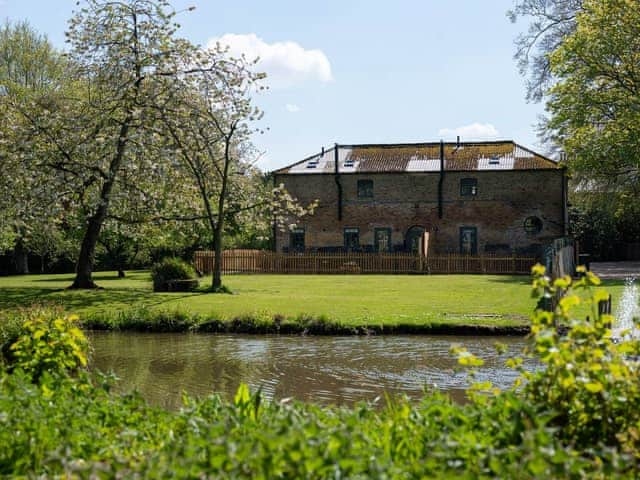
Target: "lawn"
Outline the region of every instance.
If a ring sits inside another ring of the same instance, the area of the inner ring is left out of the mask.
[[[525,325],[536,302],[530,298],[530,278],[526,276],[463,275],[408,276],[374,275],[229,275],[224,278],[224,283],[232,289],[233,294],[191,293],[152,293],[149,273],[145,271],[127,272],[127,278],[118,279],[115,272],[100,272],[95,274],[95,280],[104,289],[95,291],[70,291],[65,288],[71,284],[73,275],[39,275],[0,277],[0,310],[40,303],[58,303],[69,311],[86,316],[125,310],[141,306],[164,311],[176,310],[226,320],[245,315],[281,315],[292,318],[304,313],[314,317],[323,316],[347,325],[449,324],[510,326]],[[623,282],[609,282],[605,285],[614,296],[614,301],[620,298]],[[203,278],[200,285],[208,285],[211,278]]]

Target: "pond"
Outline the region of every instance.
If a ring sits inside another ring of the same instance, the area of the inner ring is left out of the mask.
[[[318,336],[271,336],[137,333],[115,332],[90,332],[93,348],[92,367],[104,371],[113,371],[120,379],[117,389],[126,391],[136,388],[150,403],[169,408],[179,408],[183,391],[199,398],[217,392],[230,400],[241,381],[255,389],[260,388],[268,399],[292,398],[324,404],[349,404],[361,400],[370,401],[387,393],[393,395],[404,394],[418,399],[426,387],[434,387],[451,393],[454,398],[462,400],[469,384],[466,372],[458,370],[457,363],[449,351],[452,345],[462,345],[485,361],[476,378],[480,381],[489,380],[502,389],[511,385],[518,374],[504,366],[505,359],[520,353],[527,341],[521,337],[389,336],[322,337]],[[508,345],[508,352],[498,355],[495,350],[496,341]]]

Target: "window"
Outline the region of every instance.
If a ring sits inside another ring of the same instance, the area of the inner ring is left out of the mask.
[[[351,251],[359,249],[359,228],[344,228],[344,246],[347,251]]]
[[[460,196],[477,196],[477,179],[473,178],[465,178],[460,180]]]
[[[530,216],[525,219],[524,224],[524,228],[527,234],[537,234],[542,230],[543,224],[541,219],[535,216]]]
[[[376,228],[374,231],[374,247],[376,252],[380,253],[387,252],[391,252],[391,228]]]
[[[358,198],[373,198],[373,180],[357,180],[357,194]]]
[[[302,228],[296,228],[291,231],[290,236],[290,250],[294,252],[304,252],[305,248],[305,230]]]
[[[475,255],[477,254],[477,227],[460,227],[460,254]]]

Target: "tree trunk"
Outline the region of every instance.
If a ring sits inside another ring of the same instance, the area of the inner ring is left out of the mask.
[[[15,245],[13,256],[15,268],[17,274],[29,274],[28,256],[28,252],[25,247],[22,238],[18,238]]]
[[[76,276],[73,283],[70,288],[73,289],[94,289],[99,287],[93,281],[92,276],[92,272],[95,255],[96,246],[104,219],[106,215],[106,204],[102,203],[95,215],[90,218],[82,243],[80,253],[76,267]],[[104,214],[100,213],[104,210]]]
[[[119,169],[124,157],[128,139],[129,125],[131,121],[131,115],[130,113],[121,126],[116,153],[110,164],[109,174],[103,185],[100,194],[99,203],[94,215],[89,218],[87,228],[82,243],[80,253],[76,267],[76,276],[73,283],[69,288],[72,289],[93,289],[98,287],[93,281],[92,276],[92,272],[95,256],[95,252],[101,229],[107,215],[111,194],[116,178]]]
[[[121,266],[117,268],[118,278],[125,278],[126,275],[123,267]]]
[[[110,163],[108,174],[101,189],[99,201],[95,214],[90,217],[82,244],[76,268],[76,277],[70,289],[87,289],[98,288],[92,278],[92,272],[96,247],[102,226],[106,219],[112,190],[122,162],[123,162],[129,137],[129,132],[133,116],[133,105],[129,105],[124,119],[120,125],[115,154]],[[139,60],[138,29],[137,16],[133,14],[133,48],[135,59],[135,69],[134,98],[138,98],[143,77],[141,64]]]
[[[225,155],[224,166],[222,176],[222,183],[218,199],[218,205],[217,220],[214,232],[214,266],[212,284],[212,289],[217,292],[222,286],[222,257],[223,249],[224,211],[227,192],[227,185],[231,160],[230,147],[232,135],[234,130],[232,129],[231,133],[225,137]]]
[[[223,240],[222,236],[223,224],[222,215],[219,215],[214,234],[213,246],[214,248],[214,266],[212,284],[212,288],[214,291],[219,290],[222,286],[222,262]]]

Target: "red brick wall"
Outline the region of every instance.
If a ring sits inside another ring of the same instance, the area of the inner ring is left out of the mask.
[[[403,244],[407,230],[416,224],[431,231],[431,253],[459,252],[459,229],[463,226],[477,227],[478,253],[483,253],[488,245],[504,244],[513,250],[521,250],[536,244],[543,244],[564,234],[564,175],[561,169],[554,170],[446,172],[443,191],[443,219],[438,218],[438,173],[341,174],[340,179],[343,189],[343,221],[338,221],[337,190],[334,176],[329,174],[303,174],[277,175],[276,183],[283,183],[292,195],[305,204],[317,199],[320,203],[314,215],[303,218],[296,224],[305,228],[305,246],[311,248],[343,245],[343,227],[358,227],[360,231],[360,245],[373,245],[374,228],[392,228],[392,244]],[[371,179],[374,183],[374,199],[358,199],[356,181],[360,179]],[[475,197],[460,196],[460,182],[461,178],[477,178],[478,191]],[[525,233],[524,222],[528,216],[537,216],[543,221],[543,227],[538,235]],[[278,232],[276,242],[278,252],[289,245],[289,232]]]

